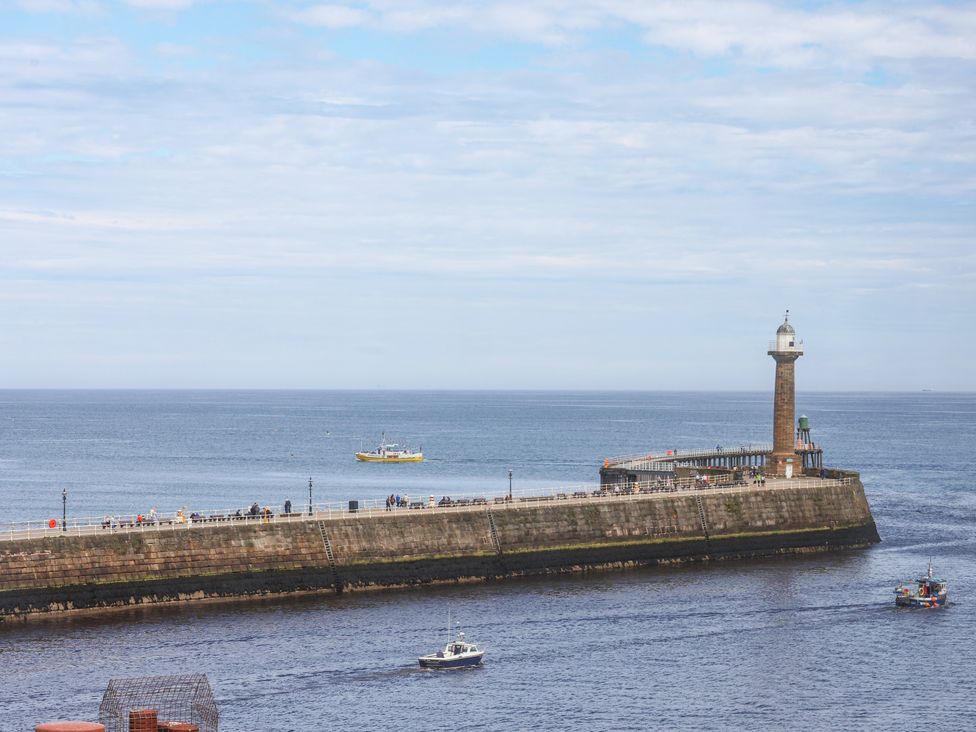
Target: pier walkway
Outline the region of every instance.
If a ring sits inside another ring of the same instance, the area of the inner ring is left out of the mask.
[[[732,469],[746,467],[765,467],[773,446],[769,444],[752,444],[733,447],[718,446],[708,449],[684,450],[664,450],[635,455],[611,457],[604,460],[603,470],[611,470],[650,472],[671,472],[677,467],[716,468]],[[812,442],[808,443],[797,442],[795,451],[798,457],[797,466],[819,469],[822,465],[822,449]]]
[[[802,476],[789,479],[768,477],[764,485],[741,481],[722,480],[723,475],[705,479],[656,479],[619,486],[580,485],[534,492],[514,492],[510,500],[508,495],[487,498],[483,495],[464,495],[445,500],[414,501],[405,506],[387,508],[382,499],[343,503],[315,504],[311,511],[250,515],[234,510],[195,512],[188,516],[182,513],[159,514],[152,519],[138,520],[138,516],[69,518],[66,524],[53,526],[44,521],[0,523],[0,542],[17,540],[55,538],[61,536],[73,536],[199,530],[231,525],[310,521],[320,522],[353,517],[365,519],[416,512],[458,512],[510,510],[533,507],[627,500],[643,500],[653,496],[790,490],[799,488],[849,485],[853,480],[848,477],[824,479]]]

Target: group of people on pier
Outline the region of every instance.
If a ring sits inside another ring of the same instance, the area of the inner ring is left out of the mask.
[[[396,508],[405,508],[409,506],[409,498],[407,495],[391,494],[386,499],[386,510],[390,511]]]
[[[275,514],[269,506],[262,507],[255,501],[248,508],[238,509],[232,514],[213,514],[206,516],[196,511],[188,513],[185,505],[171,515],[162,517],[158,513],[154,506],[145,514],[141,513],[131,516],[105,515],[100,526],[104,529],[110,529],[129,528],[141,526],[150,526],[191,524],[195,522],[222,521],[237,519],[271,519]],[[291,502],[287,500],[285,514],[290,514],[290,508]]]

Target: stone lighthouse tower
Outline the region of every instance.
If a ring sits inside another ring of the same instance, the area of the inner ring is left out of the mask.
[[[768,467],[769,472],[774,475],[789,476],[801,472],[795,462],[794,430],[795,416],[795,362],[803,353],[802,342],[797,339],[793,327],[788,323],[788,310],[784,322],[777,330],[775,341],[771,343],[768,353],[776,362],[774,397],[773,432],[773,448]]]

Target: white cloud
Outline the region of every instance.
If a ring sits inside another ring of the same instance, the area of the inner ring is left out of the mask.
[[[176,10],[185,9],[193,5],[196,0],[124,0],[125,3],[133,7],[143,9]]]
[[[377,13],[377,22],[383,29],[401,33],[411,33],[441,26],[467,25],[472,16],[465,8],[458,6],[395,6],[389,7],[373,7]]]
[[[357,9],[341,5],[316,5],[292,14],[294,19],[305,24],[336,29],[352,27],[363,25],[368,19],[367,14]]]
[[[101,6],[94,0],[17,0],[17,5],[28,12],[41,13],[66,13],[70,12],[91,13],[101,11]]]
[[[157,54],[164,57],[179,58],[187,58],[196,55],[196,49],[188,45],[166,42],[161,42],[154,47]]]
[[[336,4],[313,6],[291,16],[299,22],[336,28],[367,24],[379,29],[407,33],[439,27],[452,27],[478,34],[493,34],[546,44],[560,44],[580,39],[585,31],[637,26],[648,43],[703,56],[738,55],[755,63],[799,67],[823,64],[863,63],[866,59],[976,58],[976,44],[972,44],[976,15],[972,8],[915,8],[909,5],[865,4],[854,10],[839,6],[816,9],[784,8],[775,3],[734,0],[720,3],[692,0],[679,3],[620,0],[539,0],[525,3],[491,2],[445,5],[441,2],[372,0],[365,7]]]

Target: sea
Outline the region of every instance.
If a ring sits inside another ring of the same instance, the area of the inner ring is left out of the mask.
[[[886,730],[902,728],[976,729],[976,484],[972,459],[976,442],[976,393],[798,393],[796,413],[809,416],[813,440],[825,449],[825,465],[859,471],[883,542],[869,549],[751,561],[729,561],[386,591],[197,606],[137,608],[99,618],[61,618],[0,625],[0,731],[20,732],[52,719],[95,720],[109,679],[203,672],[211,683],[226,731],[385,730]],[[315,505],[401,496],[497,496],[517,492],[596,483],[605,456],[770,442],[772,415],[771,393],[689,392],[224,391],[0,391],[0,529],[19,522],[160,511],[223,511],[251,505],[307,505],[310,488]],[[448,672],[420,670],[416,658],[444,644],[449,617],[487,650],[482,668]],[[923,573],[929,562],[950,584],[950,606],[940,610],[896,609],[894,585]],[[355,461],[354,452],[375,447],[383,437],[424,449],[425,463],[369,464]]]

